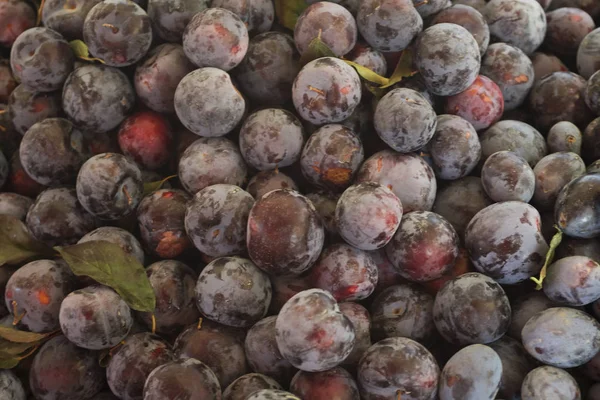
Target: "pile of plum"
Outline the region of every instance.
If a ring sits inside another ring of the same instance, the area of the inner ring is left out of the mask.
[[[600,400],[600,27],[600,0],[0,0],[0,296],[0,400]],[[147,286],[151,297],[139,294]]]

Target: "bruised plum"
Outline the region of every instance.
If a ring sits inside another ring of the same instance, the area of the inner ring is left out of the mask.
[[[339,124],[330,124],[320,128],[311,135],[304,146],[300,159],[303,176],[314,186],[336,192],[342,191],[350,185],[364,158],[363,146],[358,136],[347,127]]]
[[[434,299],[421,288],[412,284],[402,284],[389,287],[376,296],[370,307],[372,322],[372,334],[375,341],[393,337],[406,337],[423,343],[431,340],[435,332],[435,326],[433,322],[433,309]]]
[[[564,152],[571,152],[577,154],[581,154],[582,140],[582,134],[578,127],[571,122],[567,121],[561,121],[552,126],[548,132],[547,141],[549,153]]]
[[[256,373],[250,373],[240,377],[230,384],[223,392],[223,400],[246,400],[251,395],[259,390],[270,389],[280,390],[283,388],[275,380],[264,375]]]
[[[439,278],[447,272],[454,264],[458,255],[459,238],[451,224],[440,215],[427,211],[414,211],[403,216],[400,225],[393,238],[386,247],[387,256],[400,274],[409,281],[424,282]]]
[[[254,203],[252,196],[237,186],[225,184],[218,184],[209,186],[199,191],[188,204],[185,216],[185,226],[187,234],[198,250],[211,257],[220,257],[241,254],[245,251],[246,230],[250,211]]]
[[[440,370],[434,357],[424,346],[408,338],[395,337],[382,340],[369,348],[359,362],[357,375],[361,398],[366,400],[394,399],[399,398],[403,400],[430,400],[436,397]]]
[[[195,291],[198,308],[203,315],[212,320],[228,326],[239,327],[249,327],[264,317],[268,310],[271,298],[271,284],[267,275],[259,269],[249,260],[238,257],[222,257],[211,262],[203,269],[198,279]]]
[[[433,311],[434,322],[441,335],[450,342],[456,344],[484,344],[492,342],[503,336],[509,327],[511,314],[511,309],[508,298],[500,285],[492,279],[482,274],[474,272],[464,274],[448,282],[436,295]]]
[[[292,98],[298,114],[305,120],[316,125],[339,122],[344,120],[350,116],[361,100],[361,81],[355,69],[339,59],[331,57],[322,57],[310,62],[303,67],[295,78],[292,90]]]
[[[311,269],[309,279],[316,288],[320,288],[329,292],[340,302],[345,301],[361,300],[367,298],[374,291],[377,281],[377,269],[375,264],[368,253],[345,244],[334,244],[323,251],[319,259]]]
[[[348,188],[339,199],[335,211],[335,222],[339,233],[346,242],[353,246],[363,250],[375,250],[383,247],[388,244],[400,225],[403,213],[403,206],[400,200],[390,189],[378,183],[372,182],[363,182]]]
[[[92,286],[70,293],[61,303],[59,319],[62,332],[70,341],[80,347],[95,350],[107,349],[116,346],[126,337],[133,323],[131,310],[122,298],[110,288],[103,286]]]
[[[570,368],[580,366],[592,359],[600,349],[600,324],[593,318],[584,312],[570,308],[554,307],[540,312],[531,317],[522,329],[522,338],[523,344],[528,353],[537,360],[545,364],[562,368]]]
[[[597,206],[598,193],[600,192],[600,174],[590,174],[579,177],[573,180],[560,191],[556,200],[554,215],[555,221],[560,229],[566,234],[574,238],[594,238],[600,234],[600,211]]]
[[[341,367],[336,367],[329,370],[320,372],[311,372],[299,371],[294,377],[290,386],[290,391],[303,399],[320,400],[329,400],[333,399],[340,400],[360,400],[358,387],[353,377],[346,370]]]
[[[356,177],[356,183],[369,182],[376,182],[387,187],[400,199],[404,212],[417,211],[430,211],[436,198],[437,183],[432,169],[424,159],[413,153],[402,154],[389,150],[383,150],[369,157],[363,164]]]
[[[538,162],[533,170],[535,177],[535,190],[532,201],[538,210],[549,209],[553,209],[560,190],[572,180],[586,173],[585,164],[581,158],[576,153],[568,152],[557,152],[549,155],[543,158]]]
[[[514,201],[507,201],[489,206],[477,213],[466,228],[465,241],[472,262],[477,270],[488,275],[503,284],[515,284],[526,280],[535,275],[541,270],[548,246],[541,232],[541,218],[539,212],[533,207],[526,203]]]
[[[267,193],[254,204],[249,215],[246,241],[248,253],[254,263],[269,274],[278,275],[299,274],[307,270],[317,259],[322,249],[324,241],[324,229],[321,221],[312,203],[306,198],[298,193],[288,189],[282,189]]]
[[[534,172],[526,160],[513,152],[507,151],[499,151],[489,156],[483,165],[481,173],[482,184],[486,192],[491,199],[497,202],[508,201],[516,201],[529,202],[534,194],[536,181]]]
[[[452,356],[441,371],[439,395],[440,400],[477,400],[494,399],[499,389],[503,369],[500,357],[490,347],[479,344],[473,344],[462,349]]]
[[[218,379],[212,370],[205,364],[192,358],[188,358],[170,362],[159,366],[150,373],[144,385],[143,394],[144,400],[187,399],[191,399],[195,398],[211,400],[220,400],[221,388]]]
[[[579,306],[586,305],[595,301],[600,297],[600,265],[591,258],[582,256],[572,256],[559,259],[548,267],[546,276],[543,287],[544,292],[549,299],[561,304],[569,306]]]
[[[37,92],[24,85],[19,85],[11,93],[8,100],[8,110],[7,115],[17,132],[23,135],[36,123],[42,121],[47,118],[54,118],[59,116],[61,108],[61,100],[59,91],[51,92]]]
[[[457,115],[463,118],[473,125],[474,129],[478,131],[487,128],[498,121],[501,117],[504,111],[504,98],[501,90],[497,84],[489,78],[483,75],[478,75],[474,82],[463,92],[447,98],[445,109],[446,113]]]
[[[527,400],[548,399],[552,398],[570,400],[577,400],[581,399],[581,391],[575,379],[566,371],[562,369],[549,366],[542,366],[531,371],[525,378],[522,385],[522,400]]]
[[[545,140],[541,133],[526,123],[514,120],[502,120],[493,125],[481,134],[480,139],[482,154],[480,162],[482,166],[489,156],[499,151],[510,151],[525,159],[529,164],[533,168],[548,152]]]
[[[338,305],[332,295],[320,289],[310,289],[299,293],[293,297],[285,304],[277,317],[276,324],[276,338],[279,349],[284,358],[297,368],[309,372],[325,371],[339,364],[351,354],[355,341],[355,331],[351,322],[340,310]]]
[[[289,383],[296,370],[282,355],[277,345],[275,327],[277,316],[269,316],[261,320],[252,326],[248,331],[246,336],[244,345],[246,357],[252,370],[258,373],[271,377],[285,386]]]

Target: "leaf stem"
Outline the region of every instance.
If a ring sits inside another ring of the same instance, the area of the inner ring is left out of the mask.
[[[156,319],[154,314],[151,315],[152,325],[152,331],[151,329],[152,334],[155,334],[156,332]]]
[[[557,232],[551,240],[550,246],[548,251],[546,255],[544,264],[540,272],[539,278],[531,277],[531,280],[536,283],[536,290],[541,290],[543,287],[543,282],[547,274],[547,270],[548,266],[552,264],[556,248],[559,246],[562,240],[563,233],[557,225],[553,225]]]
[[[20,315],[18,315],[17,308],[17,301],[13,300],[12,299],[11,303],[13,310],[13,316],[14,316],[12,325],[15,326],[23,319],[26,314],[26,311],[25,311]]]
[[[203,318],[199,318],[198,324],[197,325],[197,329],[200,330],[201,330],[202,326]]]

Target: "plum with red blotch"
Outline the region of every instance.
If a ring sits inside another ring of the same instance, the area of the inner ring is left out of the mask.
[[[8,0],[0,3],[0,45],[9,48],[11,47],[20,34],[36,25],[36,13],[31,5],[27,2],[19,0]]]
[[[470,221],[465,232],[465,245],[470,254],[470,258],[477,270],[488,275],[501,284],[515,284],[526,280],[540,272],[547,252],[548,246],[541,232],[541,218],[539,212],[533,207],[526,203],[514,201],[493,204],[479,211]]]
[[[474,82],[463,92],[447,98],[446,100],[445,111],[450,114],[458,115],[471,123],[476,130],[480,130],[485,129],[497,122],[502,116],[504,109],[504,98],[502,92],[499,87],[494,81],[487,77],[482,75],[478,75]]]
[[[267,193],[257,201],[252,208],[249,215],[246,241],[249,257],[261,269],[272,275],[300,274],[308,270],[317,259],[322,249],[325,237],[322,223],[314,207],[310,201],[299,193],[288,189],[281,189]]]
[[[140,399],[143,394],[144,385],[151,372],[156,368],[173,360],[174,358],[170,345],[157,336],[147,332],[130,335],[126,338],[124,343],[112,356],[107,366],[106,373],[108,384],[112,392],[118,397],[123,400],[133,400]]]
[[[281,353],[291,364],[300,369],[308,372],[325,371],[338,365],[350,355],[355,343],[355,332],[354,327],[348,318],[341,312],[337,303],[331,294],[321,289],[310,289],[301,292],[290,299],[284,306],[277,317],[276,324],[276,340]]]
[[[387,187],[375,182],[363,182],[348,188],[341,196],[336,206],[335,219],[339,233],[346,242],[359,249],[366,250],[375,250],[383,247],[389,243],[400,224],[403,214],[403,205],[398,197]]]
[[[319,400],[328,400],[332,399],[341,400],[359,400],[360,398],[357,384],[351,374],[342,367],[335,367],[329,370],[318,372],[313,372],[299,371],[294,377],[290,386],[290,391],[295,394],[304,399]]]
[[[4,294],[7,308],[16,322],[20,320],[20,324],[32,332],[49,332],[59,328],[59,313],[62,301],[70,292],[76,288],[76,279],[66,263],[61,260],[37,260],[24,265],[15,272],[8,280]]]
[[[143,168],[151,170],[155,170],[159,169],[167,164],[172,154],[173,146],[173,136],[169,123],[165,117],[158,113],[149,111],[143,111],[132,115],[125,119],[119,130],[118,137],[119,145],[123,154],[133,159],[137,164]]]
[[[400,337],[395,337],[382,340],[369,348],[359,362],[357,376],[361,398],[365,400],[372,400],[404,398],[411,400],[430,400],[436,396],[440,372],[437,362],[431,353],[422,345],[411,339]]]
[[[457,233],[449,222],[438,214],[427,211],[416,211],[404,215],[397,231],[393,238],[386,247],[388,257],[399,273],[408,280],[419,282],[425,282],[439,278],[447,272],[454,264],[458,256],[459,248],[459,239]]]
[[[547,268],[547,275],[543,287],[544,292],[549,299],[561,304],[569,306],[580,306],[592,303],[600,298],[600,265],[594,260],[588,257],[582,256],[572,256],[562,258],[556,261]]]
[[[118,294],[108,287],[97,285],[74,291],[64,298],[61,304],[59,316],[60,326],[63,333],[70,341],[80,347],[92,350],[108,349],[117,345],[127,336],[133,323],[132,313],[127,304]]]

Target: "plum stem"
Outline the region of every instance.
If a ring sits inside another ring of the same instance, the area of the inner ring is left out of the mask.
[[[152,334],[155,334],[156,332],[156,319],[154,314],[151,315],[152,325]]]
[[[17,301],[13,300],[12,299],[11,306],[12,304],[14,318],[13,319],[12,325],[15,326],[23,319],[26,314],[26,311],[25,311],[20,315],[18,315],[17,308]]]
[[[199,331],[202,327],[203,318],[199,318],[198,325],[197,323],[197,328]]]
[[[547,270],[548,266],[552,263],[556,249],[560,244],[562,240],[563,233],[557,225],[553,225],[557,232],[551,240],[550,246],[548,251],[546,255],[544,264],[540,272],[539,278],[531,277],[531,280],[536,283],[536,290],[541,290],[543,287],[543,282],[547,274]]]

